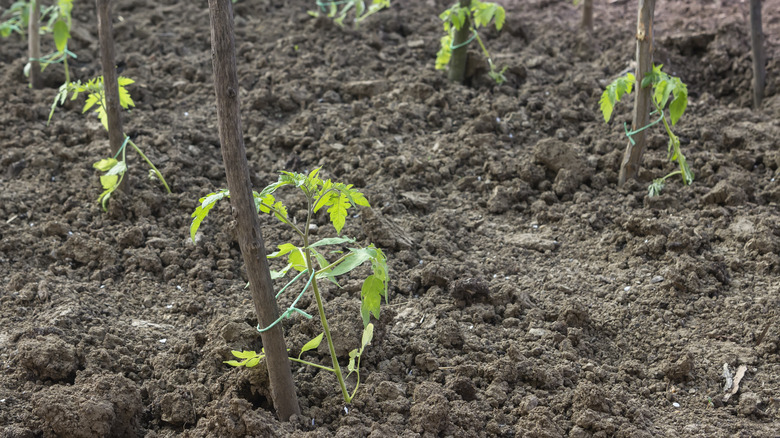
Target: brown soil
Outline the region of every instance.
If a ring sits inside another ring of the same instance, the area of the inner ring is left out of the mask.
[[[260,341],[227,205],[214,209],[196,246],[189,241],[189,219],[199,197],[225,185],[216,123],[206,2],[123,0],[114,5],[118,66],[137,83],[129,88],[138,107],[124,116],[126,130],[158,165],[175,192],[167,196],[135,156],[130,163],[132,196],[118,197],[107,215],[95,201],[101,187],[91,164],[107,154],[107,136],[94,118],[80,115],[81,102],[67,103],[46,127],[49,105],[63,76],[56,65],[47,70],[47,89],[28,91],[21,73],[26,45],[17,36],[2,41],[0,99],[0,423],[3,437],[205,436],[702,437],[780,437],[780,223],[778,219],[780,148],[780,95],[775,75],[780,69],[780,1],[763,1],[769,77],[763,109],[751,110],[748,2],[732,0],[659,2],[656,20],[657,61],[688,83],[691,103],[676,129],[697,179],[690,188],[673,179],[659,198],[646,197],[648,182],[675,169],[667,160],[662,129],[653,130],[639,181],[615,187],[631,104],[620,104],[613,124],[605,125],[596,104],[606,82],[631,66],[636,2],[596,2],[596,31],[592,40],[577,35],[578,11],[568,0],[508,1],[505,31],[483,33],[498,65],[508,65],[506,85],[494,86],[479,64],[466,87],[452,84],[432,68],[440,34],[438,15],[447,1],[398,1],[354,31],[307,15],[314,1],[239,0],[235,7],[244,133],[256,188],[275,181],[277,169],[304,171],[322,165],[327,176],[362,187],[373,206],[352,217],[344,232],[386,249],[393,281],[373,342],[363,359],[362,387],[347,410],[331,374],[292,364],[303,415],[286,424],[276,420],[263,367],[236,370],[223,364],[232,349],[260,349]],[[327,288],[325,297],[342,353],[360,343],[357,278],[341,289]],[[99,73],[93,5],[76,1],[73,75],[84,80]],[[293,351],[319,332],[317,324],[298,317],[284,322],[285,335]],[[723,366],[748,368],[737,394],[725,401]],[[271,248],[293,236],[264,216],[264,237]],[[330,361],[323,346],[311,360]],[[301,307],[313,313],[316,305],[307,297]],[[334,232],[321,217],[321,235]]]

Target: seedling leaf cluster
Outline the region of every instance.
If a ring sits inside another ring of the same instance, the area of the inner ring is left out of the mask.
[[[655,107],[653,114],[661,114],[655,122],[634,132],[627,132],[630,140],[632,135],[640,130],[646,129],[657,123],[662,122],[669,139],[667,155],[668,160],[677,163],[679,169],[661,178],[655,179],[648,189],[648,193],[650,197],[656,196],[660,193],[669,177],[676,175],[680,175],[684,185],[689,185],[694,181],[694,176],[681,149],[679,137],[672,131],[671,126],[676,125],[683,115],[688,105],[688,95],[687,86],[677,77],[669,75],[661,70],[664,65],[658,65],[653,67],[652,71],[645,74],[640,85],[643,88],[652,87],[652,102]],[[625,95],[631,94],[636,82],[635,76],[628,72],[625,76],[617,78],[607,86],[600,99],[600,107],[606,123],[610,121],[616,103]],[[666,114],[668,108],[669,121]]]
[[[105,173],[99,177],[103,191],[97,199],[103,209],[107,211],[107,204],[111,196],[119,187],[127,170],[126,157],[127,144],[133,147],[142,158],[150,167],[149,175],[150,179],[158,179],[164,186],[167,192],[171,193],[170,188],[161,173],[137,145],[126,134],[124,143],[114,157],[105,158],[93,164],[93,168]],[[75,100],[83,93],[87,94],[82,114],[92,109],[97,115],[104,128],[108,131],[105,92],[102,75],[82,83],[81,81],[69,82],[62,85],[52,105],[48,120],[50,121],[57,107],[65,103],[69,95],[71,100]],[[125,87],[136,81],[125,77],[119,77],[117,81],[119,91],[120,105],[124,110],[135,106],[130,94]]]
[[[308,11],[311,16],[317,17],[322,13],[324,14],[340,27],[344,27],[344,21],[347,17],[349,12],[354,9],[354,27],[359,27],[360,23],[370,16],[379,11],[390,6],[390,0],[372,0],[370,5],[367,8],[364,0],[338,0],[330,1],[316,0],[316,4],[320,10]]]
[[[471,0],[469,7],[463,7],[458,2],[440,14],[440,18],[443,22],[443,29],[445,34],[441,39],[441,47],[437,54],[435,66],[436,70],[446,69],[452,56],[452,51],[458,48],[453,46],[455,32],[467,26],[474,35],[466,44],[472,40],[476,39],[489,65],[490,69],[489,76],[499,84],[507,81],[503,74],[507,69],[506,65],[502,70],[497,70],[487,49],[477,31],[481,27],[487,27],[493,20],[496,30],[501,31],[505,22],[505,9],[496,3]]]
[[[292,361],[335,373],[344,399],[347,404],[354,398],[360,383],[359,365],[362,354],[373,338],[374,328],[371,317],[379,319],[382,299],[387,303],[388,277],[386,258],[382,250],[372,244],[365,247],[355,246],[355,239],[340,235],[349,216],[349,210],[358,206],[371,207],[363,194],[351,185],[320,179],[318,168],[307,174],[281,171],[278,181],[253,194],[257,212],[271,215],[295,231],[302,241],[301,247],[290,242],[278,245],[278,251],[268,255],[269,259],[286,258],[287,263],[282,269],[270,271],[272,279],[280,279],[295,272],[294,277],[278,293],[277,298],[295,284],[304,283],[298,295],[280,318],[268,327],[257,329],[263,332],[284,318],[296,313],[312,318],[302,310],[295,307],[302,296],[310,289],[315,298],[323,332],[305,344],[297,357],[288,357]],[[318,280],[326,280],[338,285],[338,278],[365,264],[370,264],[372,273],[364,279],[361,290],[361,304],[360,315],[363,325],[363,331],[360,347],[349,352],[348,374],[344,377],[336,354],[321,295]],[[284,203],[276,199],[275,192],[286,185],[296,188],[305,196],[307,204],[307,217],[302,228],[290,217]],[[192,215],[190,232],[193,242],[200,226],[217,202],[230,196],[229,190],[220,190],[201,198],[198,206]],[[327,237],[315,242],[311,242],[310,227],[314,215],[323,209],[327,212],[330,222],[336,230],[338,237]],[[302,359],[304,353],[319,347],[324,337],[327,342],[333,366],[327,366]],[[245,351],[241,352],[236,351],[232,354],[241,361],[234,360],[226,361],[227,365],[251,367],[257,365],[264,356],[264,352]],[[356,376],[356,383],[351,394],[347,389],[345,381],[353,372]],[[337,249],[325,252],[326,246]]]

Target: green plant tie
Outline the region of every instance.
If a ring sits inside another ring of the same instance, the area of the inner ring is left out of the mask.
[[[453,50],[460,48],[469,44],[477,37],[477,33],[476,30],[473,30],[473,35],[466,41],[462,43],[455,46],[452,45],[452,41],[450,44],[450,49]]]
[[[256,328],[259,333],[263,333],[270,329],[280,322],[283,318],[289,318],[292,314],[296,312],[308,319],[312,319],[312,316],[304,311],[297,308],[295,306],[300,299],[310,286],[316,274],[316,272],[309,277],[309,280],[301,292],[288,309],[279,316],[275,321],[265,328],[260,328],[259,323]],[[285,286],[284,290],[304,273],[308,272],[308,270],[303,271]]]
[[[122,145],[118,150],[114,157],[112,158],[116,159],[123,150],[124,150],[130,139],[130,137],[128,136],[126,136],[124,141]]]
[[[628,123],[624,122],[624,128],[625,132],[629,139],[632,145],[637,145],[632,137],[632,136],[649,128],[657,124],[662,121],[664,116],[663,117],[663,113],[660,118],[655,121],[650,123],[643,127],[633,131],[629,131],[626,124]],[[650,115],[657,113],[657,111],[653,111]]]

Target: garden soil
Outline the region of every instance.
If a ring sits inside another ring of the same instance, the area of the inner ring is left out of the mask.
[[[666,136],[660,125],[652,127],[638,180],[616,187],[632,100],[617,105],[613,122],[605,124],[597,102],[607,82],[633,68],[636,1],[596,1],[593,36],[578,32],[579,10],[567,0],[506,1],[505,29],[481,32],[497,67],[507,67],[503,86],[493,83],[475,45],[466,85],[449,83],[433,66],[442,31],[438,13],[450,5],[442,1],[397,1],[353,30],[307,14],[315,1],[239,0],[235,5],[236,42],[244,138],[255,189],[276,181],[279,170],[307,171],[321,166],[323,175],[361,188],[373,207],[354,209],[343,232],[363,244],[376,243],[388,255],[391,284],[372,342],[362,360],[358,396],[346,407],[332,373],[292,363],[302,413],[286,423],[276,419],[265,367],[235,369],[224,364],[234,350],[262,348],[228,203],[217,205],[192,242],[188,228],[199,198],[226,185],[217,129],[207,2],[123,0],[113,6],[118,69],[136,82],[128,88],[137,106],[123,115],[126,131],[163,172],[174,193],[148,178],[144,162],[130,150],[128,193],[112,197],[108,213],[98,205],[99,174],[91,164],[108,155],[107,135],[93,114],[81,115],[83,100],[67,101],[46,125],[51,103],[63,78],[61,65],[48,67],[43,90],[28,90],[22,74],[26,45],[17,35],[2,40],[0,52],[0,437],[53,437],[775,437],[780,436],[780,174],[780,92],[780,1],[764,0],[768,80],[763,107],[753,110],[748,2],[732,0],[658,2],[655,30],[655,60],[688,84],[690,104],[675,130],[697,179],[688,187],[672,176],[660,197],[647,197],[648,183],[674,170],[666,155]],[[324,298],[343,367],[360,340],[359,298],[362,270],[337,286],[324,285]],[[100,74],[94,7],[88,2],[75,2],[72,77],[84,80]],[[282,322],[291,354],[320,332],[319,322],[297,315]],[[296,236],[270,217],[262,216],[263,235],[268,251]],[[305,203],[292,192],[279,191],[294,218],[304,219]],[[325,213],[316,216],[318,237],[335,236]],[[328,365],[325,345],[305,357]],[[316,302],[306,295],[298,307],[316,314]],[[283,295],[279,307],[287,308],[294,296]]]

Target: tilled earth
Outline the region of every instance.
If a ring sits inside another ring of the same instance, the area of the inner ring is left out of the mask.
[[[130,159],[131,193],[112,199],[108,214],[95,202],[101,187],[92,163],[108,154],[107,136],[95,118],[80,115],[82,102],[68,102],[46,126],[50,103],[63,77],[60,65],[48,68],[45,90],[27,90],[22,74],[26,45],[18,36],[2,39],[0,99],[0,437],[210,436],[697,437],[770,437],[780,435],[780,222],[779,218],[780,98],[776,77],[780,52],[780,1],[763,1],[769,78],[763,108],[752,110],[748,1],[659,1],[656,17],[656,61],[689,84],[690,106],[676,128],[697,180],[688,188],[672,178],[661,197],[647,198],[647,183],[671,171],[662,128],[653,129],[638,181],[616,188],[631,101],[618,106],[613,123],[605,125],[596,104],[606,82],[632,67],[636,2],[596,2],[595,31],[591,38],[577,32],[579,11],[567,0],[504,1],[508,18],[503,32],[482,32],[498,66],[508,66],[506,84],[496,87],[476,60],[467,85],[453,85],[433,66],[442,30],[437,14],[449,5],[441,1],[396,1],[354,31],[308,15],[314,1],[241,0],[234,6],[244,134],[255,188],[274,182],[279,169],[306,171],[322,165],[324,175],[362,188],[373,207],[357,210],[343,231],[364,244],[374,242],[388,253],[392,285],[372,344],[363,357],[359,396],[346,408],[332,374],[292,364],[302,413],[287,424],[276,420],[264,367],[237,370],[223,364],[233,350],[261,348],[228,204],[215,207],[194,245],[189,238],[190,217],[200,197],[226,185],[217,134],[206,1],[121,0],[114,7],[117,61],[138,107],[123,115],[127,132],[157,165],[173,188],[171,196],[147,177],[142,160]],[[323,291],[341,358],[360,343],[359,276]],[[75,2],[72,76],[84,80],[100,74],[93,4]],[[297,317],[284,321],[285,336],[293,352],[321,331],[316,322]],[[264,215],[264,237],[269,250],[295,236]],[[724,366],[730,376],[745,368],[737,393],[725,392]],[[304,202],[290,195],[290,212],[300,218]],[[319,236],[336,235],[321,215]],[[299,307],[314,314],[317,305],[307,296]],[[323,345],[309,359],[329,363]]]

